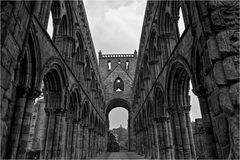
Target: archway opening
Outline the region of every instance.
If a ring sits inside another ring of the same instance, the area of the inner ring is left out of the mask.
[[[183,17],[182,9],[180,6],[179,11],[179,17],[178,24],[179,36],[180,38],[185,29],[185,25]]]
[[[116,107],[110,111],[108,116],[109,120],[109,129],[111,133],[115,136],[117,142],[118,142],[121,151],[122,150],[128,150],[128,118],[129,118],[128,114],[128,110],[127,110],[124,108],[120,107]]]
[[[185,66],[179,63],[175,63],[172,70],[170,74],[171,76],[168,87],[169,87],[169,103],[170,107],[168,109],[170,116],[172,132],[172,137],[174,148],[175,158],[205,158],[201,157],[206,153],[205,139],[203,131],[203,127],[202,122],[205,119],[202,119],[199,102],[197,97],[192,93],[192,89],[191,74],[187,71]]]
[[[39,159],[40,158],[51,158],[54,156],[51,154],[45,154],[51,150],[53,146],[48,146],[48,144],[52,144],[57,141],[57,137],[54,137],[55,133],[52,127],[54,125],[56,126],[60,124],[60,120],[56,119],[56,121],[52,120],[51,117],[56,117],[63,112],[65,108],[62,108],[62,90],[63,82],[62,77],[59,73],[59,70],[55,66],[46,73],[43,79],[41,84],[40,91],[41,92],[39,97],[35,99],[31,120],[31,126],[29,135],[30,135],[28,144],[27,148],[28,152],[27,154],[27,158]],[[54,129],[59,129],[58,127]]]
[[[129,104],[130,103],[123,99],[114,99],[109,102],[106,112],[106,117],[108,125],[109,130],[107,135],[108,137],[107,141],[108,141],[107,151],[112,152],[124,151],[130,150],[131,139],[131,135],[130,135],[132,127],[131,122],[132,122],[131,117],[129,105]]]
[[[47,32],[49,35],[52,40],[54,28],[53,22],[52,11],[50,11],[48,22],[47,28]]]

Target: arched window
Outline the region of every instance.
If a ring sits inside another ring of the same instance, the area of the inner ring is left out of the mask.
[[[125,64],[126,66],[125,65],[126,70],[129,70],[129,61],[127,60]]]
[[[68,30],[67,22],[67,18],[65,14],[62,18],[59,28],[59,35],[67,35],[67,28]]]
[[[108,70],[111,70],[111,61],[109,59],[107,64],[108,66]]]
[[[185,29],[185,25],[183,17],[182,9],[180,6],[179,12],[179,16],[178,25],[179,35],[181,36]]]
[[[119,77],[117,77],[114,83],[113,87],[114,91],[118,91],[116,92],[120,91],[124,91],[124,85],[123,80]]]

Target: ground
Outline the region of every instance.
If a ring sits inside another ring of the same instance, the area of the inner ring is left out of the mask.
[[[108,152],[104,153],[98,157],[94,158],[95,159],[143,159],[145,158],[141,156],[136,154],[135,152]]]

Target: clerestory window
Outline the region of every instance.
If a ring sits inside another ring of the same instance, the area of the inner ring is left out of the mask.
[[[119,92],[124,91],[124,85],[123,80],[119,77],[117,77],[113,85],[113,90]]]

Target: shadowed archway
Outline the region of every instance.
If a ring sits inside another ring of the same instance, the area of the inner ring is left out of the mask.
[[[109,128],[109,115],[110,111],[118,107],[120,107],[125,108],[128,112],[128,141],[129,145],[128,150],[131,150],[131,142],[132,125],[131,112],[130,103],[127,101],[123,99],[119,98],[115,98],[115,99],[110,100],[106,108],[106,118],[107,128]]]

